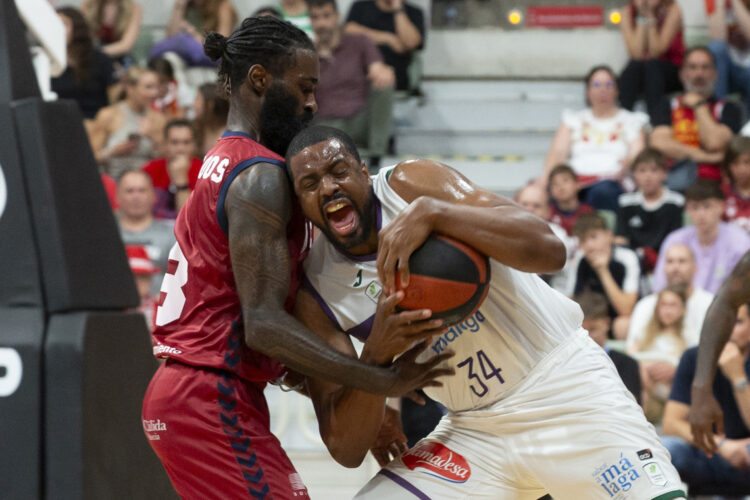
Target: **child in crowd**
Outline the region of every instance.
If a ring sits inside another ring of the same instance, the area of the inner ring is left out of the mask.
[[[632,393],[636,400],[640,405],[642,388],[638,362],[626,354],[609,348],[606,343],[611,324],[611,318],[609,317],[607,300],[603,295],[586,290],[573,299],[580,305],[584,315],[582,326],[587,330],[591,338],[606,351],[610,357],[627,389]]]
[[[627,335],[628,319],[637,301],[640,275],[640,265],[637,256],[633,250],[623,247],[614,245],[614,237],[612,231],[608,229],[605,220],[595,212],[579,216],[573,229],[574,235],[579,238],[579,251],[571,264],[571,278],[569,282],[572,286],[567,295],[574,296],[588,290],[603,294],[607,299],[609,306],[609,315],[613,322],[612,335],[618,339],[624,339]]]
[[[178,105],[178,85],[175,79],[173,67],[169,61],[161,57],[155,57],[148,61],[147,68],[158,74],[159,84],[159,91],[157,99],[152,103],[152,109],[164,113],[168,119],[176,118],[184,116],[184,110]]]
[[[140,245],[126,245],[126,252],[131,270],[134,276],[136,286],[140,299],[140,304],[137,310],[143,314],[146,320],[147,325],[150,331],[154,329],[155,312],[157,305],[156,297],[151,294],[151,289],[153,276],[161,272],[159,268],[154,265],[148,255],[144,246]]]
[[[668,234],[682,226],[684,198],[681,194],[671,191],[664,186],[667,175],[666,159],[661,152],[652,148],[645,148],[634,160],[632,170],[637,191],[620,195],[617,217],[616,242],[635,249],[641,260],[643,272],[651,272],[655,265],[661,245]]]
[[[736,136],[728,143],[722,168],[726,182],[721,186],[725,196],[725,207],[724,216],[725,220],[737,224],[750,233],[750,137]]]
[[[553,168],[550,172],[548,179],[548,185],[551,202],[550,201],[551,210],[550,221],[564,228],[568,234],[572,234],[573,228],[578,217],[582,214],[593,212],[593,207],[579,201],[579,187],[578,178],[573,169],[569,165],[561,164]]]
[[[671,386],[680,357],[687,347],[683,334],[687,297],[687,287],[683,284],[667,286],[659,293],[653,315],[643,332],[638,332],[636,339],[632,344],[629,353],[640,362],[642,379],[644,388],[643,399],[647,417],[652,421],[660,419],[664,406],[671,390]]]

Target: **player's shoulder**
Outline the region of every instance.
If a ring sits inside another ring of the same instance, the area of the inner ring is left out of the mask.
[[[411,159],[399,163],[395,165],[388,175],[388,183],[394,190],[415,191],[419,192],[432,187],[440,187],[455,178],[461,176],[455,170],[444,164],[428,159]]]

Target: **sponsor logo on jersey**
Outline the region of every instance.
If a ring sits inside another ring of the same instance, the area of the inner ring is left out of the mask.
[[[668,481],[666,476],[663,472],[661,468],[658,463],[654,462],[650,462],[643,465],[643,469],[646,475],[651,483],[657,486],[665,486]]]
[[[650,449],[644,449],[637,452],[638,457],[641,461],[650,459],[654,456],[653,455]]]
[[[158,344],[153,347],[153,352],[154,356],[158,356],[168,354],[172,354],[177,355],[182,354],[182,351],[174,347],[168,346],[162,344]]]
[[[432,347],[432,348],[436,354],[440,354],[446,348],[448,344],[456,340],[466,331],[474,333],[480,330],[480,324],[484,322],[485,318],[480,311],[476,311],[475,313],[464,321],[453,326],[445,331],[435,342]]]
[[[376,281],[371,281],[365,289],[365,295],[369,298],[374,302],[377,303],[380,296],[382,292],[382,287],[380,283]]]
[[[144,430],[148,439],[151,440],[160,440],[159,432],[166,432],[167,428],[166,423],[161,422],[159,418],[156,420],[142,420]]]
[[[634,482],[641,478],[637,469],[635,469],[629,459],[620,453],[619,459],[616,463],[612,464],[605,463],[595,469],[591,476],[608,494],[610,498],[622,499],[626,498],[625,493],[629,491],[632,487]]]
[[[401,459],[405,466],[411,470],[421,469],[420,472],[454,483],[464,483],[471,477],[471,470],[469,464],[463,456],[453,451],[441,443],[432,441],[428,441],[420,444],[402,454]]]

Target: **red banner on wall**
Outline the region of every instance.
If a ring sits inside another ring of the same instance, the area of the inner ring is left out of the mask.
[[[604,25],[604,14],[602,6],[582,6],[528,6],[526,12],[526,27],[563,28],[590,27],[598,27]]]

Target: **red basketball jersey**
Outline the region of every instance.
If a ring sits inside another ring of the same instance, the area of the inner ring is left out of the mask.
[[[225,197],[230,184],[241,172],[257,163],[271,163],[284,170],[283,159],[245,134],[237,132],[226,132],[206,155],[194,190],[178,216],[175,226],[176,243],[170,252],[167,272],[162,285],[156,317],[156,328],[153,333],[155,357],[172,358],[188,365],[209,367],[230,371],[249,381],[264,382],[280,377],[284,369],[278,362],[248,348],[244,342],[244,332],[241,322],[241,308],[235,285],[229,252],[227,218],[224,208]],[[291,266],[291,285],[285,306],[287,311],[291,312],[301,276],[301,264],[310,246],[311,231],[295,198],[292,218],[286,230]]]

